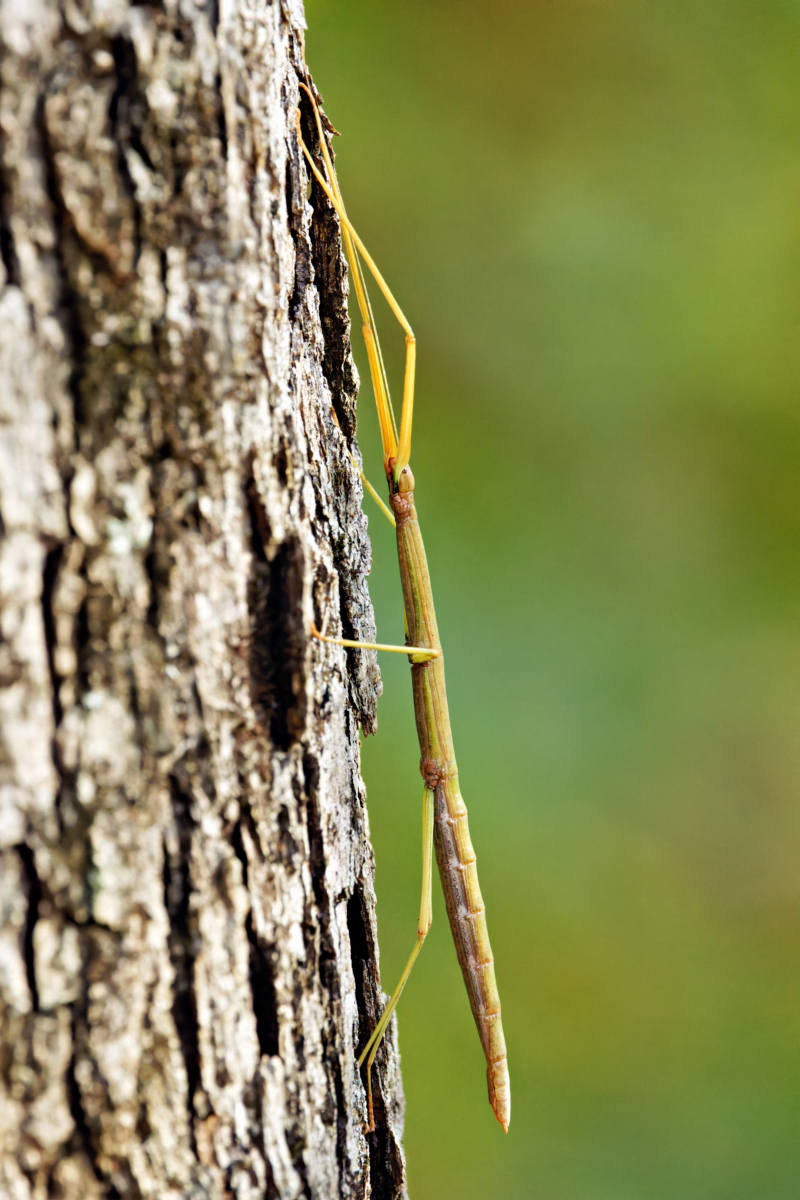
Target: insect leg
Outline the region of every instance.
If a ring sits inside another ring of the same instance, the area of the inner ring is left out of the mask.
[[[359,1057],[359,1068],[367,1057],[369,1113],[369,1132],[374,1128],[372,1105],[371,1070],[379,1046],[432,922],[432,871],[434,808],[434,792],[424,785],[423,796],[423,861],[421,901],[416,942],[399,981],[376,1027]]]
[[[313,173],[327,195],[341,221],[346,248],[352,267],[364,323],[363,329],[378,406],[385,460],[387,464],[390,457],[394,459],[393,470],[395,482],[409,461],[413,410],[416,356],[416,340],[411,327],[378,268],[346,214],[321,127],[321,120],[311,93],[301,84],[311,99],[319,131],[321,147],[330,179],[326,180],[316,165],[302,138],[298,116],[297,121],[298,141]],[[358,264],[356,250],[360,254],[405,333],[406,353],[403,396],[399,440],[395,439],[391,414],[382,410],[385,404],[389,410],[388,392],[383,396],[382,369],[372,314],[363,284],[359,287],[360,268]]]
[[[354,640],[332,637],[324,635],[317,630],[316,626],[312,623],[311,630],[312,636],[321,641],[330,644],[348,648],[367,649],[394,652],[408,655],[413,663],[423,663],[440,657],[443,652],[439,649],[401,645],[369,643]]]

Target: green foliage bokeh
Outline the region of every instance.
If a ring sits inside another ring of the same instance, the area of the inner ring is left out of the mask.
[[[497,966],[512,1073],[512,1126],[506,1139],[488,1109],[483,1062],[437,886],[433,928],[399,1009],[412,1200],[541,1197],[545,1200],[796,1200],[800,1186],[797,1098],[800,1081],[799,541],[797,358],[800,191],[798,55],[800,8],[787,0],[497,0],[306,0],[309,62],[337,129],[337,167],[349,213],[413,323],[419,344],[413,467],[446,657],[454,736]],[[380,729],[362,753],[376,855],[383,982],[390,991],[413,944],[419,899],[421,791],[407,661],[384,655]],[[375,564],[370,582],[382,641],[403,640],[393,533],[367,497]],[[363,382],[358,428],[368,475],[383,486],[374,408],[361,346],[356,346]],[[403,337],[381,307],[382,340],[398,399]]]

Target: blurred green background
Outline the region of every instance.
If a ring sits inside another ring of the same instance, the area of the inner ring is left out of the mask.
[[[419,357],[413,467],[447,661],[451,718],[496,959],[510,1058],[514,1115],[507,1139],[488,1109],[483,1061],[437,886],[433,928],[399,1009],[411,1200],[541,1197],[545,1200],[795,1200],[800,1194],[800,811],[797,804],[800,694],[797,355],[800,204],[800,5],[786,0],[402,0],[306,0],[309,62],[336,128],[339,176],[350,214],[416,328]],[[379,735],[363,747],[376,856],[384,988],[391,990],[414,941],[420,883],[420,782],[407,663],[384,655]],[[381,639],[402,640],[402,614],[393,533],[367,497],[375,562],[371,582]],[[359,432],[370,478],[381,485],[380,449],[368,376],[359,344],[363,384]],[[399,397],[402,335],[385,319],[382,338]]]

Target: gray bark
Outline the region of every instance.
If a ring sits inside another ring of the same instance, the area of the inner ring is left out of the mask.
[[[359,758],[358,726],[371,733],[380,683],[374,657],[337,650],[309,639],[310,620],[365,640],[376,633],[365,581],[371,559],[354,456],[356,373],[350,356],[347,285],[336,216],[318,189],[310,206],[293,126],[298,76],[305,77],[301,0],[226,0],[218,9],[184,0],[142,6],[116,0],[3,0],[1,289],[0,294],[0,911],[0,1195],[10,1197],[403,1197],[402,1096],[394,1028],[375,1077],[377,1134],[364,1135],[365,1095],[354,1056],[380,1011],[372,860]]]

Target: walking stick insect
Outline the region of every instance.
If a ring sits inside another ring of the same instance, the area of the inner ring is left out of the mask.
[[[443,654],[439,638],[427,562],[414,503],[414,479],[409,466],[414,395],[416,344],[412,329],[356,231],[348,220],[316,103],[308,87],[300,85],[312,104],[324,169],[323,174],[303,141],[298,110],[297,129],[299,143],[312,172],[337,213],[358,304],[380,426],[390,510],[363,476],[362,480],[396,529],[406,625],[406,645],[398,646],[364,643],[326,636],[312,626],[313,636],[332,645],[406,653],[409,657],[423,780],[423,883],[416,942],[399,982],[358,1060],[360,1068],[366,1059],[370,1132],[374,1128],[371,1069],[379,1046],[431,924],[432,857],[434,846],[453,938],[487,1064],[489,1100],[496,1117],[507,1133],[510,1116],[510,1081],[493,960],[465,807],[460,792],[446,697]],[[361,264],[362,258],[405,333],[406,353],[402,409],[398,435],[376,328]]]

